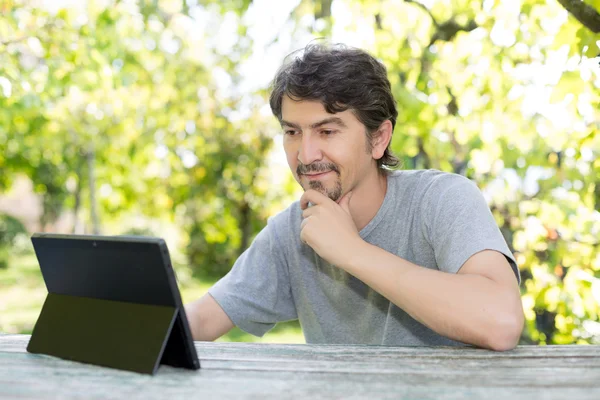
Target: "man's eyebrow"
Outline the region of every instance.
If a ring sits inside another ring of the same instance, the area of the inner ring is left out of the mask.
[[[309,126],[310,129],[315,129],[324,125],[331,123],[335,124],[342,128],[346,128],[347,126],[340,117],[330,117],[314,123]],[[300,126],[297,124],[283,120],[281,122],[281,126],[288,126],[298,130],[301,130]]]
[[[294,128],[298,130],[301,130],[300,126],[294,123],[283,120],[281,122],[282,127],[284,126],[288,126]]]
[[[341,118],[337,117],[331,117],[327,118],[312,124],[310,126],[311,130],[327,124],[332,123],[337,125],[342,128],[346,128],[347,126],[346,125]]]

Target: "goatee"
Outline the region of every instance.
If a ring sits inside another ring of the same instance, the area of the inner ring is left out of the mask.
[[[309,181],[309,188],[317,191],[325,195],[335,202],[339,200],[342,194],[342,189],[340,180],[336,180],[334,188],[329,189],[324,186],[322,182],[317,180],[312,180],[314,181]]]

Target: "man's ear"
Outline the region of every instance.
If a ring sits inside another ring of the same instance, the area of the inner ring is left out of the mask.
[[[378,129],[374,134],[372,140],[372,149],[371,153],[373,158],[378,160],[382,157],[390,142],[391,141],[393,129],[391,121],[387,120],[382,123]]]

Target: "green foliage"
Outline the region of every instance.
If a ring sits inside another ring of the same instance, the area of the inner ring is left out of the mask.
[[[375,14],[371,29],[376,40],[371,49],[387,65],[400,112],[392,148],[403,156],[405,167],[438,169],[463,174],[475,180],[490,200],[490,206],[519,263],[523,280],[523,300],[527,321],[523,343],[583,343],[599,341],[598,330],[600,261],[598,235],[600,231],[600,190],[600,164],[597,160],[600,150],[600,67],[586,57],[598,55],[599,37],[584,27],[557,3],[524,0],[519,2],[472,2],[434,2],[430,9],[415,2],[364,2],[353,8],[353,18]]]
[[[9,250],[16,247],[18,239],[21,239],[27,235],[27,231],[23,224],[17,219],[8,215],[0,213],[0,269],[6,268],[8,265]]]
[[[116,3],[104,9],[88,8],[86,13],[63,9],[54,14],[18,3],[1,23],[2,37],[17,38],[0,46],[0,77],[4,90],[0,95],[0,140],[1,187],[8,187],[16,173],[25,173],[35,184],[35,190],[43,199],[42,228],[53,223],[63,211],[69,210],[87,222],[90,231],[100,231],[102,220],[109,224],[125,214],[137,213],[144,216],[170,220],[186,230],[185,244],[197,275],[214,277],[223,275],[264,224],[271,208],[264,207],[263,201],[276,202],[284,194],[270,190],[266,182],[266,159],[272,140],[265,123],[257,108],[250,110],[247,119],[237,124],[230,122],[226,115],[239,107],[240,97],[222,94],[210,74],[217,68],[236,80],[237,66],[231,59],[205,46],[186,25],[192,23],[189,16],[164,9],[157,2],[141,2],[138,13],[126,4]],[[204,9],[216,18],[237,6],[242,14],[250,2],[242,1],[224,6],[215,1]],[[240,59],[246,56],[252,43],[234,46],[233,51]]]
[[[114,2],[103,8],[92,1],[84,11],[62,9],[55,13],[17,1],[4,8],[0,26],[0,189],[8,189],[18,173],[30,177],[44,204],[41,226],[49,226],[68,209],[89,227],[119,226],[102,232],[120,234],[131,228],[120,220],[132,215],[166,221],[181,230],[179,245],[185,252],[193,276],[213,279],[223,275],[273,213],[282,208],[295,189],[289,178],[276,187],[270,184],[273,170],[266,158],[273,150],[274,122],[260,110],[266,103],[266,87],[248,94],[238,90],[245,78],[241,66],[256,52],[253,22],[246,18],[259,1],[208,1],[203,2],[167,1]],[[493,213],[521,267],[523,299],[527,320],[522,343],[588,343],[600,341],[600,243],[600,71],[596,57],[600,38],[554,0],[484,1],[459,0],[426,2],[386,0],[305,0],[295,3],[283,28],[277,28],[268,48],[290,43],[286,52],[305,45],[308,37],[326,37],[367,48],[386,64],[400,111],[392,145],[406,168],[434,168],[463,174],[475,180],[488,198]],[[221,32],[193,28],[199,11],[218,26],[226,20],[234,24],[234,44],[225,49],[208,43]],[[599,0],[584,0],[599,11]],[[227,76],[226,87],[216,77]]]

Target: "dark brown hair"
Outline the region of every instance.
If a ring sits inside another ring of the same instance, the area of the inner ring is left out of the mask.
[[[361,123],[365,125],[369,152],[374,134],[385,120],[389,120],[394,128],[398,113],[385,66],[365,51],[338,44],[333,46],[310,43],[305,49],[292,53],[288,58],[293,58],[281,67],[273,80],[270,98],[270,105],[273,113],[281,122],[282,116],[282,99],[285,94],[295,100],[317,100],[321,102],[328,113],[336,113],[350,109]],[[378,166],[396,167],[400,162],[391,152],[388,145],[383,155],[377,162]]]

